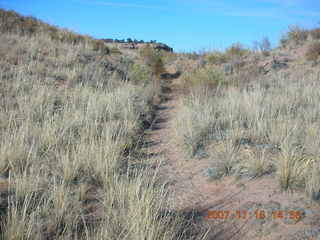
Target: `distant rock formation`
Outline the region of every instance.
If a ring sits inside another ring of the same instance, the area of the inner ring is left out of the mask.
[[[149,45],[153,46],[154,49],[161,50],[169,52],[173,52],[173,48],[163,43],[158,43],[154,40],[152,40],[148,42],[146,42],[142,40],[135,40],[137,39],[131,40],[133,39],[129,38],[126,40],[122,39],[124,40],[112,39],[109,38],[105,39],[100,39],[107,43],[119,43],[123,44],[123,48],[136,49],[144,45]]]
[[[157,43],[154,48],[158,50],[163,50],[169,52],[173,52],[173,48],[172,48],[165,44],[161,43]]]
[[[181,74],[181,73],[182,72],[178,71],[174,73],[169,73],[165,72],[167,73],[162,73],[160,76],[161,79],[170,80],[170,79],[174,79],[178,78]]]

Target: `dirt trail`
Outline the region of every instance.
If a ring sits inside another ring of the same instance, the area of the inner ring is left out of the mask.
[[[305,237],[312,236],[320,230],[320,208],[317,204],[308,202],[299,194],[281,192],[274,176],[267,176],[252,180],[248,179],[236,179],[232,177],[226,177],[217,181],[209,181],[204,171],[210,166],[210,158],[204,159],[188,159],[184,153],[175,144],[172,140],[175,129],[173,123],[182,95],[178,85],[179,79],[173,79],[166,82],[165,100],[157,107],[156,116],[152,125],[146,133],[146,142],[147,150],[150,155],[164,157],[164,163],[160,170],[165,179],[170,182],[170,189],[173,193],[172,202],[175,211],[184,212],[192,211],[198,216],[198,224],[212,227],[212,232],[207,239],[270,239],[310,239]],[[207,220],[208,210],[226,211],[222,218]],[[290,211],[295,211],[302,217],[298,219],[291,219]],[[277,212],[284,214],[284,218],[274,219],[272,213]],[[266,216],[259,219],[261,211],[265,212]]]

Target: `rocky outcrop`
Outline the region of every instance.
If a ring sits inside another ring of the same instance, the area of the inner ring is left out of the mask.
[[[273,56],[271,60],[266,61],[261,64],[258,65],[259,71],[260,72],[264,74],[265,74],[269,73],[272,70],[276,71],[289,68],[288,67],[288,63],[292,60],[287,57],[282,56],[278,56],[278,57]]]
[[[174,73],[162,73],[160,76],[161,79],[168,80],[174,79],[178,78],[181,74],[181,73],[182,72],[178,71]]]
[[[136,40],[130,40],[132,39],[125,40],[111,39],[107,38],[109,39],[100,39],[102,40],[106,43],[116,43],[121,44],[121,47],[128,49],[138,49],[143,46],[147,45],[151,45],[154,49],[160,50],[168,52],[173,52],[173,48],[163,43],[158,43],[155,41],[145,42],[141,40],[140,41]]]
[[[172,48],[165,44],[161,43],[158,43],[153,47],[158,50],[163,50],[169,52],[173,52],[173,48]]]

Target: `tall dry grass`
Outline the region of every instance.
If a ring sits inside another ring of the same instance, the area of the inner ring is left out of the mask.
[[[118,75],[111,72],[108,64],[123,64],[117,56],[108,56],[102,51],[97,51],[98,45],[94,47],[86,41],[80,41],[75,44],[68,41],[52,39],[52,32],[58,35],[63,34],[59,30],[45,31],[46,27],[37,22],[34,27],[44,29],[33,34],[21,34],[18,26],[10,31],[3,30],[7,25],[1,26],[3,32],[0,36],[0,51],[3,56],[0,61],[0,202],[1,211],[0,239],[152,239],[188,239],[187,229],[191,229],[187,220],[177,215],[170,215],[168,211],[168,192],[164,182],[159,181],[157,168],[153,169],[139,151],[145,121],[151,121],[154,100],[160,92],[159,82],[153,81],[147,71],[139,69],[134,72],[130,68],[126,74],[137,77],[134,81],[126,81]],[[145,169],[135,167],[137,162],[145,163]]]
[[[231,86],[226,89],[207,90],[210,94],[202,92],[185,97],[176,118],[176,141],[190,153],[194,154],[200,147],[206,149],[211,155],[213,166],[209,173],[214,177],[235,174],[248,174],[256,177],[265,174],[276,174],[279,180],[280,187],[284,189],[306,188],[308,194],[314,198],[319,198],[319,171],[319,140],[318,135],[320,131],[319,118],[319,72],[314,69],[313,73],[293,72],[289,75],[279,72],[254,82],[247,87],[240,88]],[[254,152],[241,159],[241,152],[245,146],[249,147]]]

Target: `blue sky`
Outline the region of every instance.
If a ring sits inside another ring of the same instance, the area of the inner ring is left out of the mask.
[[[31,15],[51,24],[67,28],[80,33],[90,35],[97,38],[112,38],[125,39],[129,37],[141,40],[155,40],[166,43],[178,51],[194,51],[222,49],[235,42],[240,42],[251,48],[253,40],[259,40],[265,36],[269,37],[274,46],[290,24],[297,24],[306,27],[320,26],[320,0],[230,0],[226,1],[218,0],[156,0],[152,1],[140,0],[52,0],[48,1],[40,0],[0,0],[0,7],[6,9],[12,9],[24,15]]]

